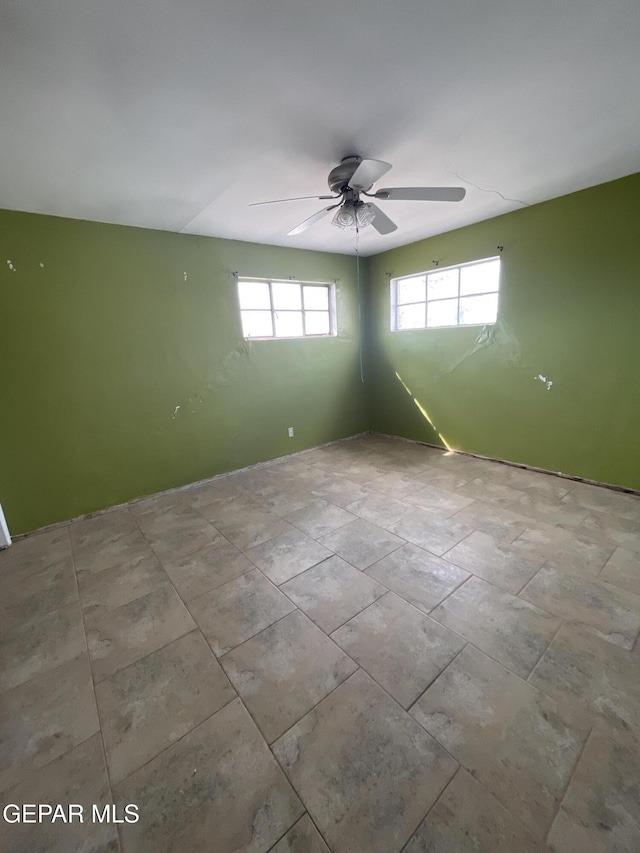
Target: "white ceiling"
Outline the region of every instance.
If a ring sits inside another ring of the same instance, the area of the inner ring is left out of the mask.
[[[390,201],[379,205],[400,225],[398,231],[383,237],[369,227],[360,234],[361,254],[371,254],[640,170],[640,4],[634,0],[251,0],[2,0],[0,28],[0,207],[85,219],[336,252],[354,252],[354,233],[337,230],[327,219],[298,237],[286,237],[287,231],[324,205],[312,200],[250,209],[249,202],[327,192],[327,172],[349,153],[386,160],[395,166],[378,186],[461,185],[468,189],[466,200],[457,204]]]

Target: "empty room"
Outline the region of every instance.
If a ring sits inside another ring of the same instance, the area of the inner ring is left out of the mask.
[[[5,853],[638,853],[640,848],[640,5],[626,0],[600,2],[284,0],[268,2],[5,0],[0,15],[0,849]]]

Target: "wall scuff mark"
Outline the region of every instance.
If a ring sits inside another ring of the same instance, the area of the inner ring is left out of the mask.
[[[181,406],[179,405],[175,407],[174,412],[172,416],[172,419],[176,419],[178,411],[181,409]]]

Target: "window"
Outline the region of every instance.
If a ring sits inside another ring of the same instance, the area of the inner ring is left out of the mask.
[[[500,258],[496,257],[393,280],[391,288],[391,327],[394,331],[440,327],[494,324],[497,318],[500,265]]]
[[[238,288],[243,334],[245,338],[273,338],[314,337],[335,335],[335,294],[334,285],[286,281],[271,281],[239,280]]]

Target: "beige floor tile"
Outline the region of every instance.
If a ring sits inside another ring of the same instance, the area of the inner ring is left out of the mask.
[[[631,520],[608,513],[591,512],[582,523],[581,528],[599,534],[604,534],[609,542],[640,554],[640,521]]]
[[[446,553],[446,559],[458,566],[511,593],[517,593],[530,581],[545,562],[545,557],[526,557],[512,548],[510,544],[498,541],[488,534],[476,531]]]
[[[232,700],[236,695],[225,674],[200,633],[194,631],[145,657],[96,686],[96,695],[112,783],[120,781]]]
[[[549,498],[554,501],[562,498],[573,488],[574,482],[570,480],[543,473],[516,467],[509,465],[490,463],[485,475],[486,479],[496,483],[508,486],[532,495],[536,495],[542,498]]]
[[[468,477],[468,482],[480,476],[485,469],[486,461],[475,457],[445,450],[438,451],[433,448],[429,456],[424,458],[427,464],[435,466],[449,472]]]
[[[16,576],[10,573],[0,581],[0,635],[4,632],[28,623],[39,621],[48,614],[78,600],[78,596],[72,558],[66,557],[40,571],[32,572],[26,576]]]
[[[267,510],[279,516],[283,517],[300,510],[311,504],[315,501],[315,497],[308,491],[296,486],[289,485],[285,488],[275,487],[272,493],[260,496]]]
[[[98,731],[99,725],[89,664],[85,654],[39,675],[3,694],[0,704],[0,792],[17,784],[35,771],[66,752]]]
[[[588,579],[595,579],[610,558],[614,550],[614,546],[605,546],[590,539],[588,534],[581,534],[579,529],[569,531],[541,522],[526,529],[512,544],[513,550],[531,559],[544,559],[548,565],[574,575]]]
[[[410,840],[403,853],[550,853],[549,848],[535,839],[524,827],[498,800],[467,772],[461,768]],[[577,853],[578,847],[571,853]]]
[[[526,678],[545,651],[561,625],[561,620],[521,599],[478,578],[472,576],[431,613],[432,618],[471,642],[487,654],[521,677]]]
[[[59,803],[68,812],[68,805],[72,803],[82,806],[82,824],[76,818],[71,822],[64,822],[60,819],[44,818],[42,822],[34,824],[10,824],[3,820],[0,824],[0,848],[8,853],[70,853],[75,850],[84,853],[114,853],[118,850],[117,829],[115,825],[93,822],[93,805],[98,806],[101,814],[105,805],[112,803],[104,762],[101,737],[95,734],[51,763],[6,793],[6,801],[16,804],[48,804],[54,808]]]
[[[113,610],[85,614],[85,626],[94,679],[97,683],[107,678],[117,671],[128,666],[141,658],[192,630],[195,625],[185,606],[170,585],[166,585]]]
[[[323,630],[328,634],[387,592],[386,588],[337,556],[333,556],[282,585],[282,591]]]
[[[619,547],[614,552],[599,575],[598,580],[607,582],[640,596],[640,553]]]
[[[188,490],[186,497],[189,504],[201,511],[206,507],[221,501],[226,502],[231,499],[241,496],[246,495],[246,491],[237,477],[232,475],[198,485]]]
[[[133,533],[139,532],[134,515],[127,509],[115,509],[92,517],[73,522],[69,525],[68,533],[74,551],[82,551],[86,546],[98,547],[106,544],[112,540],[121,538]]]
[[[137,803],[141,820],[123,830],[124,853],[170,853],[185,851],[193,853],[234,853],[241,850],[261,852],[269,850],[300,817],[304,810],[297,797],[240,701],[236,699],[115,787],[114,796],[119,804]]]
[[[209,591],[254,569],[254,565],[234,546],[225,539],[221,539],[213,544],[185,557],[177,558],[164,557],[163,565],[169,577],[184,600],[189,600]]]
[[[272,849],[269,853],[330,853],[329,849],[326,845],[313,823],[306,813]]]
[[[566,697],[578,701],[593,717],[594,722],[598,722],[620,740],[640,744],[640,655],[633,654],[574,626],[564,625],[529,678],[530,683],[552,696],[561,699]]]
[[[257,494],[247,490],[243,491],[231,497],[207,504],[197,506],[197,511],[217,528],[226,525],[232,524],[241,517],[255,513],[263,513],[267,511],[264,502]]]
[[[456,522],[451,519],[441,519],[426,510],[418,510],[398,521],[396,524],[390,526],[389,531],[416,545],[429,551],[437,556],[441,556],[473,532],[473,528]]]
[[[407,544],[381,560],[367,570],[367,574],[424,612],[429,612],[469,577],[469,573],[411,544]]]
[[[567,621],[583,626],[601,637],[626,649],[631,649],[640,630],[640,597],[612,585],[598,581],[587,581],[549,567],[543,567],[520,594],[522,598]]]
[[[569,505],[576,505],[590,510],[610,513],[636,522],[640,521],[640,496],[621,492],[603,487],[579,483],[574,486],[566,497],[561,500]]]
[[[422,480],[420,475],[412,477],[407,474],[392,472],[375,479],[366,486],[366,491],[359,497],[364,497],[368,493],[373,491],[388,495],[396,499],[401,500],[408,495],[421,489],[429,483]],[[440,471],[436,472],[443,477],[447,476],[445,472]]]
[[[313,497],[322,499],[343,508],[354,501],[368,494],[369,488],[353,482],[346,477],[337,475],[331,476],[323,473],[319,477],[318,470],[314,471],[315,477],[311,476],[305,477],[304,481]]]
[[[363,519],[357,519],[321,539],[322,543],[357,568],[363,570],[394,550],[403,544],[403,540],[389,532]]]
[[[232,518],[217,522],[218,528],[222,535],[240,550],[247,550],[260,544],[292,530],[292,526],[278,516],[265,510],[257,509],[250,509],[236,513]]]
[[[525,496],[525,492],[506,485],[499,484],[485,478],[479,477],[462,486],[455,491],[457,495],[465,496],[474,500],[479,500],[487,502],[494,502],[503,505],[509,506]]]
[[[114,535],[99,542],[95,542],[91,540],[80,546],[74,546],[73,554],[75,567],[78,575],[98,573],[114,567],[129,563],[145,557],[151,552],[149,545],[140,531],[136,529],[133,531]]]
[[[451,522],[468,526],[491,536],[497,541],[507,543],[512,541],[532,523],[531,519],[499,504],[481,501],[475,501],[467,507],[451,517]]]
[[[415,701],[464,646],[465,642],[393,593],[388,593],[352,619],[332,634],[332,638],[379,684],[405,709]]]
[[[123,853],[178,850],[268,853],[428,853],[551,853],[543,838],[550,825],[554,853],[637,853],[640,716],[640,497],[377,434],[344,441],[18,539],[0,557],[0,784],[7,801],[109,801],[101,742],[107,745],[120,804],[140,799],[141,823],[122,827]],[[89,853],[116,853],[114,828],[42,824],[25,835],[1,823],[0,847],[27,853],[55,853],[83,847]],[[229,665],[249,704],[274,743],[310,812],[299,802],[222,668]],[[84,609],[101,707],[98,719],[79,607]],[[442,746],[401,709],[410,706]],[[203,639],[168,579],[207,634]],[[580,751],[592,726],[595,730],[581,758]]]
[[[81,604],[85,612],[97,612],[116,608],[148,593],[168,582],[168,577],[154,553],[149,548],[147,552],[121,565],[113,567],[97,573],[83,573],[78,575],[78,584]]]
[[[310,537],[298,530],[293,530],[246,551],[246,556],[272,580],[277,586],[333,555],[331,551]]]
[[[573,712],[522,680],[469,644],[412,708],[412,714],[454,757],[502,802],[528,829],[539,841],[544,838],[556,813],[573,769],[590,730],[590,720]]]
[[[295,611],[222,657],[221,662],[228,676],[269,744],[280,736],[329,693],[357,669],[357,665],[315,625],[302,613]]]
[[[313,538],[317,540],[354,520],[355,516],[341,507],[320,499],[316,500],[302,509],[287,515],[286,520],[299,529]]]
[[[42,572],[51,566],[71,556],[71,549],[68,526],[61,527],[35,534],[19,539],[15,539],[10,547],[0,552],[0,572],[3,577],[24,578],[33,573]]]
[[[348,505],[347,510],[355,515],[377,524],[382,527],[388,527],[414,511],[414,506],[403,503],[387,494],[372,492]]]
[[[369,853],[398,853],[456,770],[456,762],[396,703],[363,672],[359,671],[334,691],[274,744],[275,753],[305,803],[310,814],[334,853],[357,850]]]
[[[626,748],[598,730],[593,730],[575,771],[559,812],[549,834],[549,843],[557,853],[575,853],[582,850],[591,853],[625,853],[640,850],[640,750]]]
[[[155,521],[150,522],[149,515],[156,515],[152,512],[138,517],[138,521],[147,539],[153,550],[160,559],[173,559],[187,556],[222,541],[221,533],[206,519],[199,513],[190,507],[186,506],[178,510],[158,513],[162,520],[161,525]]]
[[[513,511],[538,521],[546,522],[552,525],[558,525],[569,529],[578,528],[586,518],[588,510],[577,505],[565,503],[563,499],[557,500],[531,493],[527,493],[521,498],[511,503],[510,507]]]
[[[425,486],[434,487],[445,491],[452,492],[474,479],[475,474],[466,475],[463,473],[449,472],[434,465],[422,468],[420,473],[416,475],[414,482],[421,483],[420,488]]]
[[[0,692],[13,688],[39,674],[54,668],[81,655],[85,650],[85,639],[80,609],[78,603],[72,603],[37,620],[0,634]]]
[[[135,518],[137,523],[144,532],[158,532],[162,530],[166,523],[163,519],[165,515],[169,518],[173,515],[184,512],[188,518],[191,514],[190,489],[180,491],[168,492],[137,501],[129,505],[128,510]]]
[[[189,608],[195,620],[218,657],[224,654],[291,612],[295,607],[261,572],[256,569],[222,585],[211,591],[190,601]]]
[[[446,519],[473,503],[474,498],[462,495],[460,491],[452,492],[431,486],[424,486],[423,488],[406,496],[405,501],[441,519]]]

